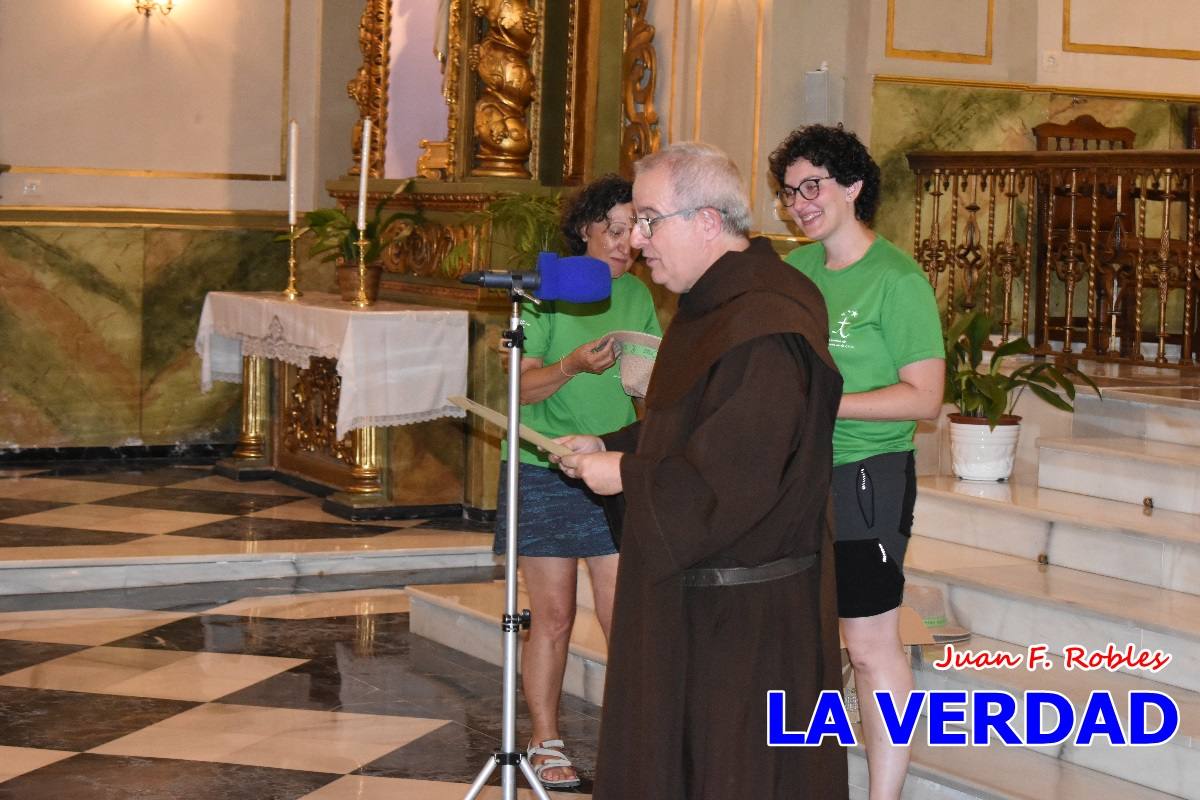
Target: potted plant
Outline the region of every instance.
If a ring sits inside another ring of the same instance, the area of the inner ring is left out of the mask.
[[[997,346],[987,364],[983,363],[985,346],[989,341],[994,321],[982,312],[972,312],[959,318],[945,333],[946,373],[944,402],[955,404],[958,411],[949,415],[953,468],[956,475],[963,480],[1005,480],[1011,475],[1019,433],[1020,418],[1012,413],[1019,398],[1026,389],[1051,406],[1072,412],[1076,388],[1070,377],[1076,378],[1100,395],[1100,390],[1092,379],[1068,364],[1058,365],[1045,361],[1028,362],[1007,371],[1003,369],[1005,360],[1012,356],[1031,353],[1032,347],[1025,338],[1016,338]]]
[[[535,268],[538,254],[544,251],[563,252],[566,247],[560,229],[561,199],[558,194],[538,194],[524,192],[501,195],[489,203],[485,209],[464,218],[464,222],[479,225],[481,229],[489,231],[495,259],[497,250],[508,255],[496,261],[496,268],[510,270],[531,270]],[[462,263],[469,255],[470,242],[461,242],[447,252],[443,266],[448,275],[456,275]]]
[[[352,300],[357,292],[358,278],[358,233],[356,221],[341,207],[315,209],[304,214],[306,225],[296,230],[296,238],[310,232],[313,238],[308,251],[310,257],[320,256],[320,261],[336,263],[338,285],[343,299]],[[423,218],[420,211],[398,211],[384,217],[384,210],[389,201],[398,194],[412,189],[411,180],[379,202],[366,222],[364,237],[366,241],[365,260],[367,267],[366,293],[373,300],[377,295],[382,268],[378,263],[384,247],[396,239],[406,237]]]

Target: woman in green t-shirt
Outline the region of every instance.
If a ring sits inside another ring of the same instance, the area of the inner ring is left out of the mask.
[[[944,375],[942,333],[935,298],[927,278],[911,257],[869,229],[879,202],[880,170],[857,137],[839,127],[815,125],[794,131],[771,155],[770,168],[781,204],[812,243],[795,250],[785,259],[816,283],[826,301],[830,325],[829,348],[845,382],[834,435],[833,497],[838,604],[844,642],[855,671],[870,778],[870,800],[899,800],[907,770],[910,751],[889,745],[874,691],[890,691],[899,705],[913,688],[913,676],[900,642],[898,624],[904,584],[902,565],[911,527],[916,494],[913,438],[917,420],[937,418],[941,410]]]
[[[544,302],[539,306],[525,306],[521,317],[526,339],[521,365],[522,423],[550,437],[582,432],[600,435],[624,427],[637,419],[635,409],[624,391],[616,362],[620,350],[611,333],[629,330],[662,335],[648,288],[629,272],[636,254],[629,242],[634,220],[630,182],[616,175],[601,177],[580,191],[563,213],[562,229],[572,255],[588,255],[607,262],[613,279],[611,298],[597,303]],[[519,564],[533,615],[529,638],[522,649],[522,680],[532,726],[529,760],[544,785],[552,789],[578,786],[580,780],[565,753],[558,726],[559,701],[576,607],[577,561],[584,557],[589,568],[595,610],[606,639],[609,635],[618,556],[600,499],[579,480],[568,478],[536,449],[523,447],[518,455],[521,505],[518,539]],[[503,554],[505,546],[505,485],[502,479],[494,553]]]

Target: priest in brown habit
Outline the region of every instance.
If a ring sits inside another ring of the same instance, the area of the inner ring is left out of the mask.
[[[786,690],[786,729],[805,731],[820,691],[841,689],[829,500],[832,432],[843,384],[826,347],[828,326],[824,303],[813,283],[779,259],[766,239],[748,239],[749,207],[738,169],[723,152],[706,144],[682,143],[647,157],[636,165],[634,246],[641,249],[655,282],[680,295],[678,311],[661,344],[641,422],[603,437],[575,436],[562,439],[576,454],[560,459],[564,470],[601,494],[624,493],[626,502],[594,800],[728,800],[732,798],[836,800],[847,797],[846,753],[831,737],[818,747],[767,747],[767,691]]]

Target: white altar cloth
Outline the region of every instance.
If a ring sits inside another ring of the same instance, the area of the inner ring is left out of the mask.
[[[467,394],[468,312],[381,301],[362,310],[331,294],[307,293],[291,302],[276,293],[212,292],[206,295],[194,346],[201,359],[201,390],[210,391],[213,381],[242,382],[242,356],[255,356],[280,360],[306,369],[312,356],[336,359],[341,382],[336,436],[363,427],[405,425],[448,416],[463,417],[466,413],[446,399],[450,396]]]

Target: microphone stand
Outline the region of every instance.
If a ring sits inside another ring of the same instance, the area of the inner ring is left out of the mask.
[[[503,642],[503,673],[502,746],[482,767],[463,800],[475,800],[498,765],[501,769],[502,800],[517,800],[516,771],[518,766],[538,800],[551,800],[526,757],[516,744],[517,654],[519,631],[530,627],[531,613],[527,608],[517,613],[517,555],[519,496],[518,492],[520,389],[520,364],[524,338],[520,317],[520,299],[525,298],[537,304],[537,299],[525,293],[517,281],[509,289],[512,308],[509,329],[503,333],[504,345],[509,349],[508,416],[507,442],[508,454],[506,481],[507,502],[506,517],[507,534],[505,556],[505,608],[501,623]]]

